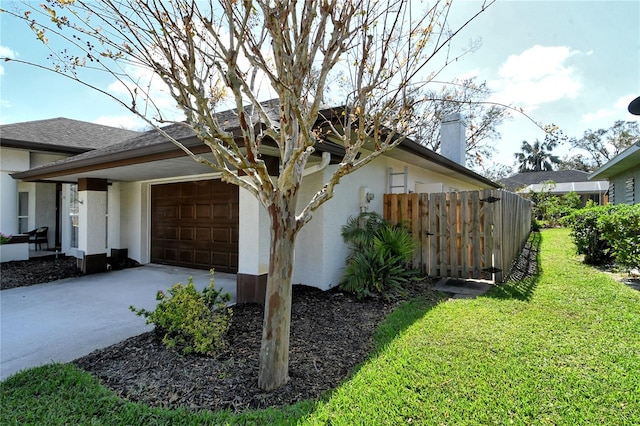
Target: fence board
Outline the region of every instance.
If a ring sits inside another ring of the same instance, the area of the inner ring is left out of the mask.
[[[415,267],[432,276],[448,276],[452,277],[493,279],[497,282],[503,281],[508,275],[515,259],[524,245],[529,235],[531,216],[531,203],[515,194],[502,190],[484,190],[453,193],[413,194],[384,194],[384,218],[394,223],[406,222],[419,245],[416,250],[413,261]],[[489,202],[490,199],[500,199],[495,202]]]

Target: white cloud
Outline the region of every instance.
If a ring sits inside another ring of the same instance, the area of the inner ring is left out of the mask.
[[[582,116],[582,121],[585,123],[592,123],[601,120],[609,118],[615,115],[615,111],[612,109],[601,108],[595,112],[587,113]]]
[[[530,111],[543,104],[553,102],[565,98],[575,98],[583,86],[574,69],[566,64],[567,59],[580,52],[570,50],[566,46],[545,47],[537,45],[517,55],[510,55],[498,70],[499,78],[488,83],[494,94],[490,97],[491,101],[514,105]]]
[[[17,55],[14,51],[9,48],[5,46],[0,45],[0,57],[5,58],[9,58],[14,59]],[[0,63],[0,76],[4,75],[4,68]]]
[[[631,115],[628,111],[628,106],[631,101],[637,97],[638,95],[630,94],[618,98],[609,108],[602,108],[595,112],[586,113],[582,117],[582,122],[589,124],[597,123],[602,120],[598,125],[603,126],[610,126],[615,120],[636,121],[640,121],[640,116]]]

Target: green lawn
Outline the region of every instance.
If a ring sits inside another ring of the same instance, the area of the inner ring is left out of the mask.
[[[565,230],[542,231],[539,275],[524,282],[512,283],[476,300],[450,300],[431,307],[419,299],[408,302],[393,314],[379,330],[376,353],[344,384],[318,403],[305,402],[283,410],[270,410],[243,414],[173,411],[157,409],[122,401],[87,375],[68,366],[58,365],[35,369],[16,375],[2,384],[0,423],[5,424],[287,424],[437,424],[553,424],[640,425],[640,293],[613,280],[607,275],[581,263]]]

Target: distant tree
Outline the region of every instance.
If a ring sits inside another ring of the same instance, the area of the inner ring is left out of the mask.
[[[466,140],[467,166],[472,167],[483,168],[492,157],[494,151],[491,142],[499,138],[500,134],[497,129],[510,115],[507,107],[486,102],[491,94],[486,82],[478,84],[475,78],[471,78],[443,85],[439,90],[433,89],[417,90],[411,97],[419,101],[418,107],[414,108],[413,118],[415,125],[415,140],[436,152],[440,151],[441,140],[440,129],[442,119],[454,113],[460,113],[467,129]]]
[[[500,163],[494,163],[487,167],[484,167],[477,172],[482,175],[491,180],[495,182],[499,182],[513,174],[513,168],[504,164]]]
[[[581,138],[574,138],[569,141],[572,149],[580,151],[564,160],[568,164],[572,165],[581,170],[592,171],[602,166],[616,156],[633,144],[640,140],[640,126],[638,122],[634,122],[618,120],[608,129],[586,130]]]
[[[575,155],[567,156],[563,157],[563,158],[558,166],[558,170],[577,170],[587,172],[593,171],[594,170],[589,159],[582,154],[573,154]]]
[[[559,142],[553,137],[547,137],[542,143],[538,139],[532,144],[523,140],[521,147],[521,152],[514,154],[516,158],[519,172],[536,171],[550,171],[554,169],[554,165],[560,164],[560,159],[556,156],[552,154],[553,149],[556,148]]]

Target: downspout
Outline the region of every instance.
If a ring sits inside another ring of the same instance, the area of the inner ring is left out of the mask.
[[[322,153],[322,157],[320,163],[316,165],[312,166],[308,168],[303,171],[303,177],[316,173],[325,169],[329,164],[331,159],[331,155],[330,153],[326,151]]]

